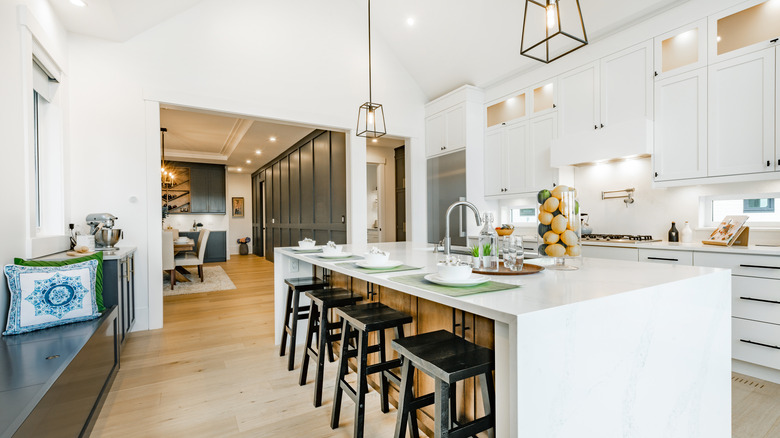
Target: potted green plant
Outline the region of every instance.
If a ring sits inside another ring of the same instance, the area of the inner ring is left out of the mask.
[[[480,267],[479,247],[478,245],[474,245],[469,248],[472,255],[472,265],[474,269],[479,269]]]

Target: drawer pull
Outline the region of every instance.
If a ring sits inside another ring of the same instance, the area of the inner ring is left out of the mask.
[[[755,298],[747,297],[740,297],[740,299],[745,300],[762,302],[776,304],[780,304],[780,301],[768,300]]]
[[[741,342],[757,345],[770,348],[776,349],[780,350],[780,347],[768,344],[761,343],[743,339],[740,339]]]
[[[772,266],[753,265],[747,264],[741,264],[738,266],[745,268],[752,268],[771,269],[776,269],[780,270],[780,267]]]
[[[672,261],[677,262],[680,260],[675,258],[670,258],[656,257],[648,256],[647,259],[650,260],[651,260]]]

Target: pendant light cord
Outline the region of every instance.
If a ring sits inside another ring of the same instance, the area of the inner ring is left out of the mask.
[[[371,104],[373,103],[372,96],[372,74],[371,63],[372,65],[371,58],[371,17],[370,19],[371,11],[371,0],[368,0],[368,51],[369,57],[368,55],[369,65],[369,103]]]

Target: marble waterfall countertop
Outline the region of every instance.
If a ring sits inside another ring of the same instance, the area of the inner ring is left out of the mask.
[[[731,271],[723,269],[585,258],[579,271],[545,270],[537,274],[513,277],[493,276],[493,280],[518,286],[508,290],[453,297],[393,281],[393,277],[435,271],[439,254],[433,254],[431,245],[408,243],[385,243],[344,247],[345,251],[361,255],[372,245],[390,252],[390,257],[422,270],[386,273],[366,273],[354,271],[312,254],[297,253],[288,248],[275,248],[275,324],[276,344],[280,342],[286,294],[285,278],[309,276],[313,265],[494,320],[496,437],[630,437],[730,438],[731,381]],[[298,333],[305,333],[305,321],[299,321]],[[545,263],[537,258],[532,263]]]

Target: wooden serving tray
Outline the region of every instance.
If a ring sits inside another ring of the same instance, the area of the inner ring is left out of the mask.
[[[476,274],[491,275],[527,275],[536,273],[540,272],[545,269],[544,267],[527,263],[523,263],[523,269],[519,271],[513,271],[508,269],[501,264],[498,272],[494,271],[473,270],[472,272]]]

